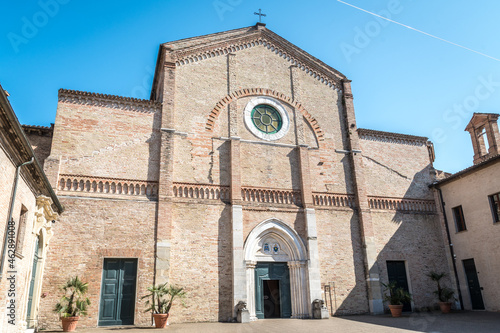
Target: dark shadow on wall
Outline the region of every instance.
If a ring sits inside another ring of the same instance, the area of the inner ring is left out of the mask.
[[[219,294],[218,307],[218,321],[232,321],[232,306],[232,238],[231,215],[231,206],[227,204],[222,211],[218,223],[218,251],[217,255],[218,261],[217,267],[218,271],[218,288]]]
[[[380,249],[377,255],[377,262],[380,272],[380,282],[388,283],[387,261],[404,261],[410,289],[413,295],[412,310],[423,311],[434,308],[438,302],[434,295],[435,283],[426,276],[430,271],[444,272],[449,273],[444,285],[450,286],[451,282],[447,259],[445,255],[444,243],[437,213],[424,211],[412,212],[402,209],[371,209],[372,221],[376,238],[389,240]],[[356,285],[334,312],[337,315],[360,313],[369,311],[368,304],[368,293],[365,274],[366,270],[364,260],[360,226],[357,212],[351,220],[351,236],[354,256],[353,260],[355,269]],[[403,198],[427,200],[435,198],[427,187],[433,180],[431,175],[432,167],[430,164],[415,174]],[[398,225],[397,229],[394,233],[394,223]],[[391,224],[384,230],[383,225]],[[364,297],[365,301],[361,302],[360,297]],[[418,319],[414,324],[418,325]],[[358,306],[363,303],[363,307]]]
[[[231,185],[231,165],[230,167],[231,141],[225,141],[217,148],[219,157],[219,179],[220,185],[227,186]]]
[[[230,204],[226,204],[220,215],[218,222],[218,251],[217,255],[218,261],[217,267],[218,271],[218,320],[224,322],[231,321],[233,313],[232,304],[232,259],[233,261],[232,252],[232,210]],[[217,148],[219,157],[219,176],[221,185],[230,185],[231,175],[230,164],[231,142],[226,140]],[[230,203],[229,191],[227,191],[227,195],[220,201]]]
[[[146,192],[148,199],[155,202],[158,198],[159,182],[160,175],[161,147],[162,145],[161,120],[161,111],[156,111],[153,118],[153,122],[151,132],[151,136],[147,139],[149,156],[148,160],[147,179],[145,179],[149,182],[157,182],[149,184],[153,187],[150,193]]]
[[[300,156],[299,148],[293,148],[287,155],[287,156],[289,160],[289,164],[291,167],[291,175],[292,189],[296,190],[300,190],[301,188],[300,173],[300,167],[299,154]]]

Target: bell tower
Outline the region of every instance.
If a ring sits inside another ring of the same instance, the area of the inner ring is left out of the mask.
[[[499,154],[500,144],[500,135],[497,120],[500,116],[499,114],[485,113],[474,113],[472,118],[465,130],[470,133],[474,151],[474,164],[477,164],[489,158]]]

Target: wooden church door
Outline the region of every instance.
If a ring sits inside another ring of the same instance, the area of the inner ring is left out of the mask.
[[[103,277],[101,291],[101,298],[99,316],[99,326],[126,325],[132,325],[134,322],[135,296],[136,291],[137,259],[123,259],[109,258],[104,260]]]
[[[409,287],[407,278],[406,271],[405,261],[387,261],[387,266],[388,278],[389,282],[396,281],[398,287],[402,287],[405,291],[409,292]],[[403,304],[403,311],[412,311],[411,305],[410,301]]]
[[[287,263],[257,263],[255,270],[255,301],[256,315],[258,319],[271,318],[291,318],[291,303],[290,280],[289,271]]]

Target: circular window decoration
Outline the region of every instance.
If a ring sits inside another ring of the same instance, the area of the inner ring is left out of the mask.
[[[269,105],[265,104],[259,104],[253,108],[251,116],[252,121],[255,126],[262,132],[268,134],[278,133],[282,126],[282,121],[281,117],[279,113],[276,109]]]
[[[288,114],[282,105],[275,99],[268,97],[255,97],[245,106],[245,125],[254,135],[262,139],[269,141],[280,139],[288,132],[289,124]]]

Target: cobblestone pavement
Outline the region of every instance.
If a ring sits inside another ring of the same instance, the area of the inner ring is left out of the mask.
[[[450,333],[470,332],[479,333],[500,332],[500,313],[484,312],[468,312],[456,312],[444,315],[439,313],[415,313],[398,318],[392,318],[388,315],[376,316],[364,315],[354,316],[336,317],[325,320],[270,319],[262,320],[246,324],[226,323],[194,323],[169,325],[166,329],[155,329],[151,327],[129,327],[131,326],[100,328],[77,328],[76,332],[87,333],[93,332],[100,333],[135,333],[172,332],[195,333],[244,333],[251,332],[268,333],[306,332],[310,333],[321,332],[339,332],[343,333],[354,332],[358,333],[407,332]],[[60,330],[50,332],[62,332]]]

